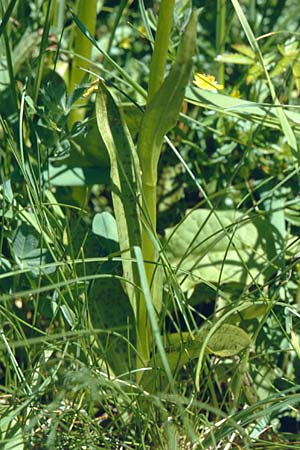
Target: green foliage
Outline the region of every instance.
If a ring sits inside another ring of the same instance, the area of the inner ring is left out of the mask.
[[[298,145],[300,128],[299,99],[298,27],[300,8],[298,0],[242,1],[193,2],[189,0],[144,2],[79,1],[4,0],[0,6],[0,175],[0,448],[8,449],[47,448],[141,448],[145,449],[214,448],[297,448],[299,439],[299,303],[299,176]],[[193,72],[212,82],[197,88],[191,79]],[[99,88],[95,95],[95,77]]]
[[[13,235],[12,240],[12,250],[18,264],[21,269],[30,269],[36,276],[39,272],[42,265],[52,262],[50,254],[48,250],[39,246],[39,236],[33,228],[25,224],[21,224],[17,229]],[[46,267],[44,272],[49,273],[55,271],[55,267]]]
[[[199,333],[195,335],[193,340],[186,332],[181,335],[173,333],[168,338],[168,345],[166,348],[168,361],[170,366],[173,371],[183,366],[193,359],[197,359],[205,341],[208,339],[206,343],[205,351],[210,354],[223,358],[235,356],[240,353],[251,345],[251,338],[240,328],[234,325],[228,324],[224,324],[219,327],[211,334],[212,326],[208,324],[201,328]]]
[[[124,291],[120,281],[113,276],[118,273],[117,268],[112,266],[110,269],[113,275],[109,278],[102,278],[92,282],[89,292],[89,308],[92,325],[95,330],[100,330],[99,337],[99,355],[111,368],[116,375],[125,374],[134,368],[134,362],[135,354],[134,350],[135,342],[135,321],[132,309],[128,298]],[[105,273],[109,272],[108,267],[104,267]]]
[[[132,249],[134,245],[140,245],[140,225],[138,205],[139,179],[139,164],[132,140],[128,129],[124,122],[120,112],[111,94],[105,86],[100,83],[98,90],[96,101],[96,114],[98,126],[110,158],[110,174],[112,182],[112,194],[118,232],[120,250],[124,252],[123,267],[125,276],[131,284],[137,283],[136,271],[130,259],[132,256]],[[137,300],[132,290],[132,286],[128,286],[127,289],[132,292],[129,296],[136,315],[137,313]]]
[[[186,218],[178,225],[165,231],[168,240],[167,251],[170,263],[177,266],[179,280],[183,282],[182,287],[185,290],[193,288],[199,283],[205,281],[220,284],[236,282],[243,285],[255,282],[261,285],[276,269],[276,263],[275,240],[279,237],[272,232],[272,228],[263,216],[246,216],[234,210],[222,211],[211,211],[206,208],[188,212]]]
[[[192,65],[192,57],[194,52],[196,37],[196,27],[198,14],[194,12],[178,49],[176,59],[168,75],[148,104],[142,122],[139,137],[138,150],[141,163],[143,182],[147,185],[157,185],[157,167],[163,141],[165,136],[175,125],[184,100],[185,90],[191,75]]]

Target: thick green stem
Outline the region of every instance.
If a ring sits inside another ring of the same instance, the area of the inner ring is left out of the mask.
[[[142,187],[143,189],[143,209],[146,215],[145,224],[142,230],[142,249],[144,260],[151,262],[145,265],[145,268],[149,285],[151,283],[155,266],[152,262],[156,261],[155,260],[155,249],[151,238],[151,234],[155,233],[156,227],[156,184],[151,185],[143,181]]]
[[[142,241],[142,252],[144,261],[150,261],[151,263],[145,264],[145,269],[147,278],[149,285],[153,279],[155,264],[154,266],[155,256],[155,250],[150,236],[156,228],[156,185],[151,185],[143,183],[142,185],[143,193],[143,210],[145,213],[145,224],[142,229],[141,239]],[[137,352],[138,350],[137,368],[141,368],[145,366],[150,359],[151,337],[150,324],[146,306],[145,297],[141,295],[137,313]],[[139,381],[143,374],[143,373],[138,375],[137,380]]]
[[[157,171],[157,165],[151,170],[140,160],[142,169],[143,210],[145,216],[144,225],[142,231],[142,244],[141,244],[144,261],[149,261],[145,264],[146,276],[150,287],[153,282],[153,277],[156,258],[154,246],[150,236],[156,229],[156,193]],[[161,86],[164,79],[169,47],[170,33],[172,25],[173,12],[175,0],[162,0],[160,7],[153,53],[150,69],[150,76],[149,80],[147,106],[155,94]],[[137,348],[140,355],[144,361],[137,361],[137,367],[142,367],[143,363],[148,363],[150,358],[151,332],[149,318],[147,312],[145,299],[141,296],[139,307],[137,325],[138,343]],[[153,154],[154,150],[150,144],[148,156]],[[149,183],[149,172],[151,172],[151,179]],[[152,289],[152,293],[156,292]]]
[[[172,25],[175,0],[162,0],[160,7],[156,33],[153,54],[150,67],[150,75],[149,80],[147,106],[155,94],[161,86],[164,78],[168,54],[170,35]],[[142,249],[144,260],[151,262],[153,264],[146,264],[146,271],[149,285],[151,285],[154,268],[155,256],[155,249],[149,235],[150,230],[155,232],[156,228],[156,193],[157,171],[157,166],[151,169],[152,177],[150,184],[146,178],[150,176],[147,170],[142,170],[143,203],[143,207],[146,217],[146,226],[143,227],[142,236]],[[149,154],[153,154],[153,149],[149,147]],[[143,169],[143,161],[141,163]]]
[[[192,66],[192,58],[196,41],[197,13],[193,12],[178,49],[176,59],[167,77],[164,80],[165,67],[167,60],[167,56],[174,3],[167,0],[162,2],[158,22],[153,59],[151,66],[150,80],[146,110],[144,114],[139,134],[138,149],[139,160],[141,169],[143,218],[142,241],[141,245],[148,285],[151,286],[151,299],[157,312],[161,311],[162,301],[162,281],[161,272],[158,267],[155,241],[156,223],[156,194],[158,163],[165,135],[175,126],[184,98],[185,88],[189,82]],[[140,339],[140,346],[138,346],[141,355],[149,355],[151,344],[151,332],[150,323],[146,308],[146,301],[142,294],[139,303],[139,311],[137,323],[137,334]],[[137,366],[141,367],[138,360]]]
[[[148,103],[149,103],[162,84],[164,77],[168,54],[169,42],[173,16],[173,12],[175,1],[173,0],[162,0],[160,7],[158,20],[155,40],[153,54],[150,67],[150,72],[148,90]]]
[[[89,65],[88,61],[91,55],[92,45],[91,41],[85,37],[83,37],[80,29],[77,26],[74,32],[73,49],[75,54],[72,63],[69,82],[69,92],[73,91],[75,87],[81,83],[84,75],[81,67],[88,69]],[[97,0],[78,0],[77,17],[93,37],[95,32],[97,11]],[[69,122],[70,127],[77,121],[83,120],[85,114],[85,110],[84,106],[87,100],[81,100],[76,103],[77,108],[72,111],[70,115]],[[87,61],[84,60],[85,57]]]

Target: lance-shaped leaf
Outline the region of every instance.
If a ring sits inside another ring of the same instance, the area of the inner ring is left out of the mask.
[[[148,105],[142,121],[138,145],[138,150],[143,176],[143,181],[153,186],[156,184],[157,176],[157,166],[162,144],[165,136],[169,130],[175,126],[184,99],[185,89],[187,85],[191,74],[192,66],[192,57],[194,53],[196,38],[197,12],[195,11],[192,15],[188,25],[185,31],[177,53],[176,59],[167,77]]]
[[[217,328],[208,341],[204,352],[221,357],[231,357],[238,354],[251,345],[251,339],[245,331],[237,326],[229,324],[223,324]],[[193,340],[187,332],[185,332],[180,335],[177,333],[171,334],[169,338],[170,344],[166,349],[169,362],[173,370],[185,364],[189,361],[198,357],[205,340],[211,330],[212,326],[207,324],[202,327]]]
[[[139,172],[139,166],[137,154],[130,134],[119,109],[109,91],[103,83],[99,82],[99,86],[96,98],[96,112],[97,122],[100,133],[108,152],[110,160],[110,173],[113,186],[112,197],[118,232],[119,243],[123,258],[123,267],[124,275],[128,281],[127,290],[134,312],[136,313],[136,302],[133,285],[138,281],[134,266],[131,260],[132,257],[131,250],[133,246],[140,245],[140,223],[137,197],[139,189],[139,184],[137,179]]]
[[[165,348],[167,360],[172,373],[179,369],[192,360],[199,358],[200,352],[204,350],[206,354],[211,354],[223,358],[227,358],[239,354],[246,349],[250,347],[252,342],[250,336],[241,328],[235,325],[225,323],[219,326],[207,341],[207,338],[212,329],[212,325],[206,324],[202,327],[196,335],[192,338],[188,332],[178,333],[174,333],[168,336],[168,343]],[[166,386],[166,379],[164,373],[161,369],[163,367],[160,355],[156,354],[150,362],[150,366],[155,367],[156,371],[145,371],[142,382],[145,389],[153,393],[155,386],[161,388]]]

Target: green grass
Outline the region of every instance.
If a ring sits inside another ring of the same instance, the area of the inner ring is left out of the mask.
[[[0,7],[0,220],[0,448],[8,449],[236,449],[296,449],[300,441],[299,416],[299,333],[299,122],[299,70],[298,25],[300,10],[297,0],[265,2],[219,0],[213,9],[210,2],[192,2],[200,10],[186,33],[192,11],[191,2],[119,2],[49,1],[16,2],[5,0]],[[193,85],[193,73],[215,76],[225,89],[215,92]],[[98,76],[101,84],[96,94],[83,95]]]

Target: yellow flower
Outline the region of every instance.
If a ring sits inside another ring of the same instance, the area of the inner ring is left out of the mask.
[[[218,84],[214,76],[210,75],[195,73],[193,83],[198,87],[202,89],[213,90],[213,91],[220,90],[224,89],[224,86],[222,84]]]
[[[237,89],[233,89],[231,93],[230,92],[230,96],[234,97],[235,98],[240,98],[241,96],[240,91]]]
[[[143,23],[142,25],[140,25],[137,29],[138,32],[145,37],[147,37],[147,34],[146,29]]]
[[[123,38],[121,42],[119,44],[120,47],[124,49],[130,49],[131,47],[131,41],[130,37],[127,37]]]

